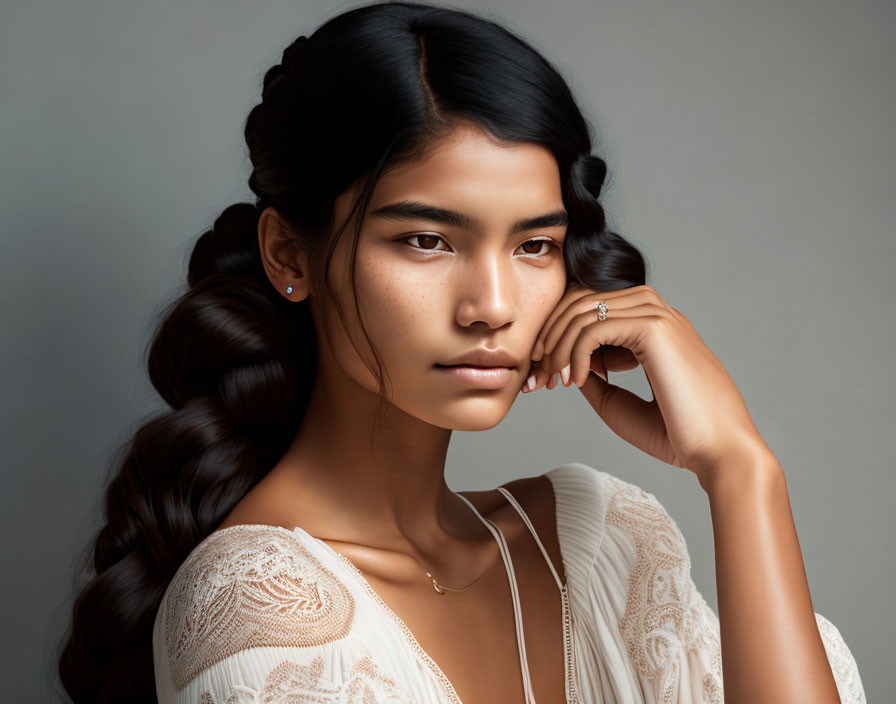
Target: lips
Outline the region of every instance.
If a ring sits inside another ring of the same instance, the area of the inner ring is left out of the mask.
[[[506,387],[516,375],[514,367],[479,367],[472,365],[447,365],[435,364],[436,369],[448,379],[460,385],[478,389],[496,390]]]
[[[512,369],[522,363],[522,359],[503,348],[491,349],[480,347],[472,349],[460,354],[453,356],[454,362],[438,363],[438,366],[449,367],[453,366],[486,369],[492,369],[499,368]]]

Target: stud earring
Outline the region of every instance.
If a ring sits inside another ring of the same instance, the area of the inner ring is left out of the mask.
[[[291,286],[287,286],[286,288],[286,292],[289,294],[291,294],[293,290],[293,287]]]

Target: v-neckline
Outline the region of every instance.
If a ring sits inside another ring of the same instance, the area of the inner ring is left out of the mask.
[[[399,630],[412,650],[425,662],[442,687],[452,704],[463,704],[451,681],[431,655],[421,646],[416,637],[401,617],[392,609],[372,586],[360,570],[348,557],[337,551],[325,541],[312,535],[299,526],[295,526],[292,532],[303,535],[312,543],[319,546],[331,556],[344,564],[357,583],[380,608]],[[562,624],[564,647],[564,680],[566,704],[578,704],[574,652],[568,590],[568,578],[564,564],[564,578],[561,589]],[[555,521],[558,525],[559,538],[559,514],[556,507],[556,486],[550,476],[546,475],[550,479],[555,498]]]

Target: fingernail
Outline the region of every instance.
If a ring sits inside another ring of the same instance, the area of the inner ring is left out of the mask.
[[[562,382],[564,386],[568,386],[569,382],[570,369],[571,363],[565,366],[560,372]]]
[[[528,391],[532,391],[536,384],[535,374],[531,374],[527,380],[526,387]]]

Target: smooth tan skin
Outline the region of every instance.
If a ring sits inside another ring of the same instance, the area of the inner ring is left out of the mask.
[[[538,236],[563,241],[565,227],[506,236],[514,221],[562,209],[559,175],[553,156],[537,145],[497,146],[476,128],[461,128],[422,160],[382,178],[369,209],[410,198],[464,213],[481,223],[475,232],[426,222],[365,221],[359,248],[357,286],[366,325],[393,382],[386,429],[368,444],[374,413],[375,381],[346,336],[331,301],[309,283],[310,264],[272,208],[258,222],[264,268],[278,292],[293,285],[292,301],[310,296],[321,360],[307,416],[286,456],[221,525],[264,523],[302,527],[350,559],[445,672],[465,704],[522,702],[523,698],[509,587],[494,539],[444,482],[444,459],[452,429],[485,430],[501,422],[532,369],[539,388],[555,388],[558,372],[567,386],[575,383],[603,422],[626,441],[671,465],[693,471],[709,499],[713,523],[726,702],[839,702],[836,686],[816,624],[782,468],[757,431],[733,381],[687,319],[647,285],[603,293],[567,286],[560,253],[525,243]],[[529,662],[537,702],[564,702],[563,655],[558,590],[538,549],[515,512],[496,491],[464,493],[506,532],[519,581]],[[474,390],[454,384],[431,367],[478,346],[507,349],[523,360],[512,383],[497,391]],[[558,572],[563,573],[556,536],[553,493],[548,478],[539,475],[506,484],[529,512]],[[641,366],[655,396],[650,402],[608,382],[608,373]],[[348,293],[345,237],[332,264],[353,339],[363,346]],[[415,233],[438,233],[446,243],[415,243],[447,251],[423,253],[396,239]],[[468,591],[438,596],[422,573],[426,568],[448,586],[462,586],[483,575]],[[352,190],[336,202],[337,223],[347,216]],[[597,321],[594,306],[601,299],[610,306],[608,320]]]
[[[422,160],[382,177],[367,212],[389,203],[411,199],[465,213],[481,225],[474,232],[427,221],[365,220],[357,251],[356,285],[365,325],[391,381],[392,402],[370,445],[375,409],[376,380],[351,342],[374,364],[359,327],[348,281],[351,229],[344,232],[330,266],[330,277],[346,316],[350,340],[326,291],[314,289],[308,254],[295,246],[287,224],[269,207],[259,221],[259,241],[265,269],[275,289],[291,301],[309,299],[319,342],[319,365],[309,407],[294,442],[280,462],[218,527],[250,522],[302,527],[350,559],[451,680],[464,704],[524,702],[511,598],[506,572],[493,536],[445,483],[445,459],[452,430],[488,430],[503,420],[525,381],[536,335],[567,287],[562,251],[530,239],[550,239],[561,247],[567,230],[561,226],[507,235],[514,221],[563,209],[557,160],[539,145],[498,146],[476,128],[465,127],[433,147]],[[529,666],[538,702],[563,702],[565,686],[559,591],[541,553],[519,516],[497,491],[463,492],[507,537],[520,589]],[[453,382],[432,367],[478,347],[506,349],[523,361],[512,382],[500,390],[473,389]],[[505,484],[528,512],[564,582],[550,481],[542,475]],[[344,223],[356,192],[351,188],[335,202],[336,223]],[[426,569],[448,587],[461,588],[482,577],[466,591],[437,595],[425,574]],[[414,233],[437,233],[445,242],[433,238],[397,240]]]

